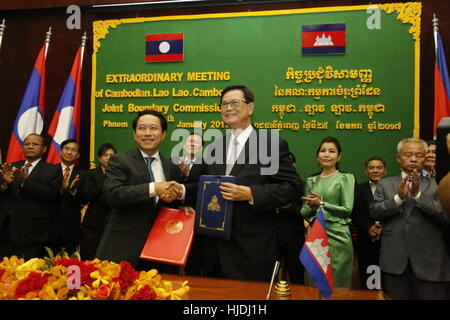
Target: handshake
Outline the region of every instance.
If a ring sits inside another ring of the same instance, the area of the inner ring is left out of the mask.
[[[180,184],[175,181],[169,181],[167,182],[155,182],[155,191],[158,197],[163,201],[169,203],[174,201],[175,200],[182,200],[183,192],[183,185]]]

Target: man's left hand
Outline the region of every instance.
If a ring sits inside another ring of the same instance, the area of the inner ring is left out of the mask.
[[[416,197],[420,190],[420,184],[419,173],[415,171],[413,171],[410,176],[411,178],[411,188],[410,186],[411,195],[414,197]]]
[[[252,199],[253,198],[252,193],[250,187],[241,185],[239,185],[227,182],[223,182],[225,183],[221,183],[220,187],[221,193],[225,200],[234,201],[248,201]]]

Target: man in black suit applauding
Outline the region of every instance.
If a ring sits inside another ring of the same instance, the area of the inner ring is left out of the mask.
[[[401,140],[398,145],[396,158],[401,167],[402,174],[381,180],[378,184],[371,207],[371,215],[374,220],[379,220],[383,226],[381,237],[380,265],[382,273],[382,281],[383,289],[392,299],[446,299],[446,291],[450,277],[450,263],[444,241],[444,231],[450,224],[450,218],[444,214],[441,205],[436,197],[437,184],[434,179],[420,175],[427,152],[427,145],[425,141],[411,138]]]
[[[63,248],[69,255],[77,251],[80,239],[81,227],[81,208],[87,201],[86,178],[87,172],[75,165],[80,156],[81,148],[79,142],[74,139],[69,139],[62,142],[60,151],[61,163],[56,165],[61,176],[61,185],[58,200],[55,205],[55,211],[53,215],[53,230],[56,239],[53,250],[57,252]]]
[[[380,238],[382,230],[382,226],[379,221],[375,221],[370,215],[370,206],[378,183],[387,173],[385,160],[380,157],[374,156],[365,161],[365,173],[369,180],[365,182],[358,184],[356,188],[356,197],[352,216],[353,222],[357,229],[356,251],[358,256],[360,283],[362,289],[367,289],[367,281],[368,277],[367,268],[372,265],[379,266]]]
[[[56,167],[42,160],[42,156],[47,149],[43,137],[37,134],[30,134],[24,140],[23,149],[26,160],[2,165],[0,195],[1,199],[0,218],[0,257],[15,255],[29,259],[35,257],[42,257],[46,255],[45,248],[50,239],[50,229],[52,202],[56,199],[61,182]]]
[[[182,186],[173,180],[180,181],[182,177],[180,169],[169,159],[164,158],[158,150],[167,133],[167,121],[161,113],[153,110],[147,110],[139,113],[133,122],[134,138],[138,146],[133,150],[117,154],[110,158],[106,174],[103,191],[108,205],[112,208],[107,225],[96,253],[96,257],[117,262],[126,260],[139,269],[146,269],[151,265],[140,260],[140,254],[144,246],[148,234],[156,218],[159,209],[178,198],[182,197]]]

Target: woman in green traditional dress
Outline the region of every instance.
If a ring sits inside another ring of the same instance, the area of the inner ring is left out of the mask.
[[[353,255],[353,251],[352,240],[349,225],[351,221],[351,215],[354,201],[355,179],[352,174],[339,172],[338,167],[338,163],[341,157],[341,147],[339,141],[331,136],[323,139],[317,151],[317,161],[322,170],[320,174],[314,175],[308,178],[305,193],[306,197],[301,198],[304,202],[301,211],[302,216],[309,222],[309,230],[316,217],[317,212],[320,206],[321,199],[323,199],[323,209],[329,243],[334,286],[338,288],[345,288],[350,289],[352,285]],[[313,285],[312,281],[308,276],[307,284]]]

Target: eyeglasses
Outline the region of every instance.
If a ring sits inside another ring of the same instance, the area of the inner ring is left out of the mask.
[[[401,155],[407,158],[412,158],[414,156],[417,158],[425,158],[426,155],[423,153],[419,153],[405,152],[407,153],[402,153]]]
[[[243,102],[247,103],[247,101],[243,100],[239,101],[223,102],[220,104],[221,109],[222,108],[227,108],[225,107],[230,106],[235,109],[239,107],[242,103]]]

